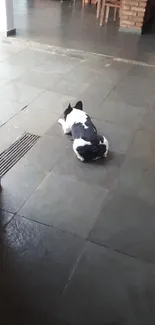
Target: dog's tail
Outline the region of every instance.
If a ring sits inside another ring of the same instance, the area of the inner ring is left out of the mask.
[[[92,144],[90,145],[80,146],[76,149],[80,156],[84,158],[85,161],[89,161],[98,159],[103,158],[105,153],[106,153],[107,149],[106,145],[104,144]]]

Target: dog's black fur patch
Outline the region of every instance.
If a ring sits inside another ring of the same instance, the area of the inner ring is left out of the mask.
[[[71,105],[69,104],[67,108],[64,112],[64,119],[66,122],[67,115],[71,113],[72,109]]]
[[[102,144],[100,144],[96,142],[97,143],[93,143],[90,145],[81,146],[77,147],[77,151],[80,155],[81,156],[85,159],[83,160],[87,162],[89,161],[97,159],[103,157],[103,156],[106,151],[106,145]]]
[[[83,110],[83,105],[82,101],[78,101],[75,106],[74,108],[78,109],[79,110]]]
[[[89,116],[87,114],[87,119],[84,126],[82,123],[74,123],[72,127],[72,135],[74,139],[78,139],[81,138],[86,141],[95,142],[96,142],[97,138],[97,130],[93,123],[92,122]]]

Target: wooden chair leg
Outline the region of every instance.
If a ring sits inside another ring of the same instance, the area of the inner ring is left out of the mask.
[[[118,8],[114,8],[114,21],[116,21],[117,9]]]
[[[106,13],[105,22],[107,23],[109,16],[110,7],[108,6],[106,6]]]
[[[119,8],[119,19],[121,16],[121,8]]]
[[[103,25],[104,14],[105,10],[105,0],[102,0],[102,5],[100,19],[100,25]]]
[[[101,5],[101,0],[98,0],[97,3],[97,9],[96,18],[98,19],[100,15]]]

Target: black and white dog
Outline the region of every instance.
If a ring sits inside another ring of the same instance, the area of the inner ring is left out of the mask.
[[[90,117],[83,111],[83,105],[81,101],[78,101],[74,108],[69,104],[68,108],[64,112],[64,118],[60,118],[58,121],[62,126],[64,134],[72,134],[73,142],[73,149],[78,159],[82,161],[87,161],[96,160],[107,156],[108,150],[108,142],[106,138],[102,136],[98,135],[96,128],[92,122]]]

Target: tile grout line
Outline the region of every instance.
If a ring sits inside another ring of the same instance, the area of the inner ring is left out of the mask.
[[[144,259],[139,257],[125,252],[118,249],[116,249],[105,244],[99,243],[97,241],[93,240],[87,240],[87,242],[94,244],[100,247],[103,247],[114,252],[118,253],[118,254],[126,256],[130,258],[133,258],[143,263],[148,264],[154,266],[155,266],[155,263],[154,262],[150,262]]]
[[[139,257],[125,252],[118,249],[116,249],[105,244],[100,243],[94,240],[91,240],[87,238],[84,238],[74,233],[69,232],[65,230],[52,226],[48,225],[38,221],[25,217],[19,214],[17,213],[19,212],[13,213],[2,209],[0,210],[5,211],[13,214],[12,218],[9,221],[5,226],[4,229],[5,232],[6,230],[6,229],[10,223],[16,216],[37,224],[41,225],[45,227],[50,228],[59,232],[59,233],[63,233],[80,239],[84,241],[85,242],[80,254],[79,254],[71,272],[67,282],[63,290],[61,297],[61,299],[64,295],[73,276],[76,269],[83,254],[87,244],[90,243],[94,244],[100,247],[110,250],[119,254],[122,255],[126,256],[130,258],[133,258],[143,263],[148,264],[154,266],[155,264],[155,263],[151,262],[148,261]]]
[[[62,299],[66,292],[70,282],[79,263],[80,260],[84,252],[88,241],[86,241],[85,244],[76,260],[72,270],[70,273],[70,275],[66,284],[63,290],[61,295],[61,299]]]
[[[12,214],[13,214],[13,215],[9,221],[4,225],[4,231],[5,229],[10,223],[14,218],[16,214],[15,214],[11,213]],[[7,212],[9,213],[11,212]],[[3,209],[3,211],[4,211],[4,210]]]
[[[150,264],[151,265],[155,265],[155,263],[147,261],[147,260],[140,258],[139,257],[125,252],[110,246],[97,242],[97,241],[82,237],[81,236],[71,232],[69,232],[66,230],[61,229],[57,227],[52,226],[36,220],[28,218],[22,215],[18,214],[18,212],[14,213],[11,214],[14,214],[10,221],[8,222],[6,228],[10,222],[17,216],[17,217],[22,218],[28,221],[33,222],[40,225],[45,227],[50,228],[59,232],[60,233],[66,234],[77,238],[83,240],[85,243],[83,248],[76,261],[74,266],[72,270],[69,278],[64,290],[62,291],[64,292],[67,289],[69,281],[70,281],[74,272],[85,249],[85,246],[88,244],[86,243],[91,243],[96,245],[100,247],[103,247],[107,249],[120,254],[120,255],[124,255],[130,258],[133,258],[138,260],[144,263]],[[63,295],[64,293],[62,293],[62,294]],[[5,211],[4,209],[3,211]]]
[[[129,69],[118,81],[110,91],[104,99],[101,104],[98,105],[98,107],[99,109],[102,105],[107,99],[111,94],[113,91],[122,81],[128,74],[129,72],[132,68],[131,66]]]
[[[0,128],[7,124],[9,122],[15,117],[23,111],[32,103],[37,99],[38,99],[38,97],[42,95],[42,94],[46,92],[46,90],[44,90],[39,94],[27,104],[22,108],[21,108],[19,112],[16,113],[12,116],[5,122],[1,125],[0,124]],[[21,104],[16,101],[12,101],[12,102],[17,103],[20,105]],[[24,133],[27,132],[27,131],[23,129]],[[15,81],[12,81],[9,83],[13,82]]]
[[[48,173],[44,173],[43,177],[41,181],[39,183],[32,191],[28,196],[21,206],[20,207],[15,213],[15,214],[19,214],[18,213],[29,199],[31,196],[41,184],[45,179],[47,177],[48,177],[49,174],[57,163],[57,161]]]

